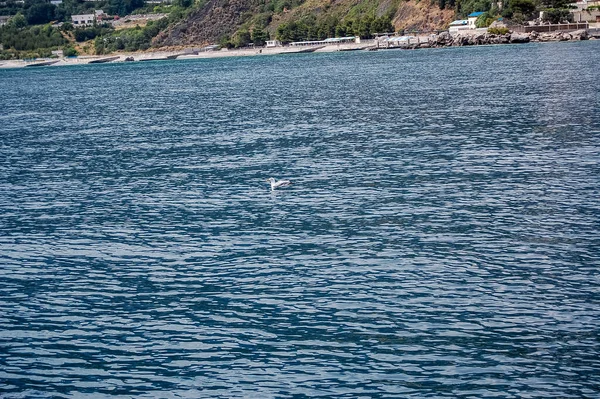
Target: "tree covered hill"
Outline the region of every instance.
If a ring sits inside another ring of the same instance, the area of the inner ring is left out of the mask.
[[[466,18],[471,12],[483,12],[477,21],[477,27],[486,27],[500,17],[518,24],[536,18],[539,11],[545,11],[545,19],[550,22],[568,21],[570,17],[569,8],[570,0],[197,0],[201,2],[193,4],[187,16],[159,33],[153,40],[154,46],[168,46],[204,43],[216,43],[230,47],[240,47],[252,43],[260,45],[268,38],[286,42],[306,40],[320,40],[328,37],[355,36],[370,38],[376,33],[407,31],[431,31],[447,29],[450,22],[457,18]]]
[[[269,38],[287,42],[309,40],[321,40],[329,37],[356,36],[366,39],[380,33],[407,31],[432,31],[445,29],[454,18],[463,18],[475,11],[484,12],[477,21],[477,26],[487,26],[500,16],[518,23],[535,18],[539,10],[544,10],[548,21],[555,22],[569,20],[568,0],[307,0],[173,0],[169,3],[148,4],[143,0],[65,0],[59,5],[52,4],[47,0],[26,0],[21,3],[14,0],[0,0],[0,14],[13,16],[6,26],[0,27],[0,59],[27,58],[51,55],[51,50],[64,49],[66,54],[106,54],[118,51],[138,51],[165,47],[198,46],[217,43],[224,47],[242,47],[252,43],[262,46]],[[132,13],[142,14],[156,12],[168,14],[168,17],[139,26],[118,29],[105,21],[92,27],[75,28],[69,22],[72,14],[91,13],[96,9],[103,9],[111,18]],[[50,22],[65,22],[59,29],[49,26]]]
[[[208,0],[194,10],[184,19],[160,34],[155,40],[156,45],[169,46],[183,44],[218,42],[223,45],[238,46],[251,42],[263,42],[265,38],[278,39],[284,42],[303,40],[314,40],[337,36],[360,36],[367,39],[375,33],[393,32],[404,29],[432,30],[445,29],[455,16],[455,8],[449,4],[450,0],[440,8],[439,0]]]

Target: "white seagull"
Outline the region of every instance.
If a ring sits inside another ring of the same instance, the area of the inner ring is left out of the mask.
[[[271,188],[271,190],[274,190],[281,187],[285,187],[291,185],[291,181],[287,180],[281,180],[277,181],[272,177],[266,180],[269,182],[270,182]]]

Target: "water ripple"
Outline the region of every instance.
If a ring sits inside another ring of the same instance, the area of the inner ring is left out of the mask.
[[[600,370],[600,233],[600,127],[598,85],[599,42],[586,42],[405,52],[351,53],[70,67],[39,70],[0,70],[3,115],[0,139],[0,389],[1,397],[348,397],[504,397],[600,397],[597,375]],[[293,178],[291,189],[270,193],[265,179],[271,176]]]

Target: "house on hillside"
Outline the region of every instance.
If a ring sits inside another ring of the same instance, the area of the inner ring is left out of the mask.
[[[107,15],[101,10],[95,10],[94,14],[88,14],[72,15],[72,20],[74,27],[83,27],[92,25],[97,21],[101,22]]]
[[[95,14],[81,14],[79,15],[73,15],[71,16],[74,27],[79,27],[90,26],[94,24],[95,18]]]
[[[476,22],[479,17],[485,13],[483,12],[474,12],[470,14],[469,14],[467,19],[468,23],[469,29],[476,29]]]
[[[102,10],[95,10],[95,15],[96,21],[100,23],[101,22],[106,19],[107,19],[108,15]]]
[[[10,18],[10,16],[0,16],[0,26],[3,26],[7,24]]]

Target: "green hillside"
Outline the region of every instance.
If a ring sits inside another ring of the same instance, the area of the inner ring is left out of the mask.
[[[510,0],[497,2],[490,0],[174,0],[170,3],[148,4],[143,0],[65,0],[59,5],[50,4],[47,0],[26,0],[22,3],[12,0],[0,2],[0,16],[10,16],[10,21],[0,29],[0,59],[29,58],[50,55],[52,50],[63,49],[66,55],[85,54],[107,54],[117,51],[143,51],[151,49],[218,44],[224,47],[244,47],[251,43],[261,45],[270,39],[277,39],[285,43],[304,40],[321,40],[329,37],[356,36],[367,39],[378,33],[409,31],[429,32],[446,29],[453,19],[466,17],[471,12],[480,11],[484,13],[477,21],[477,26],[487,26],[500,16],[518,23],[534,18],[540,10],[544,10],[547,20],[554,23],[569,19],[568,0]],[[75,29],[69,22],[72,15],[91,12],[103,8],[106,17],[93,27]],[[109,21],[119,18],[128,21],[126,15],[160,13],[167,16],[159,20],[132,24],[115,28]]]
[[[231,46],[241,46],[250,42],[260,44],[267,38],[278,39],[284,42],[303,40],[314,40],[337,36],[360,36],[364,38],[370,37],[375,33],[391,32],[406,29],[429,30],[444,29],[455,16],[454,8],[449,4],[443,4],[446,8],[440,9],[438,1],[428,0],[305,0],[209,0],[204,4],[191,12],[188,17],[159,34],[155,41],[156,46],[171,46],[204,43],[218,43]]]

